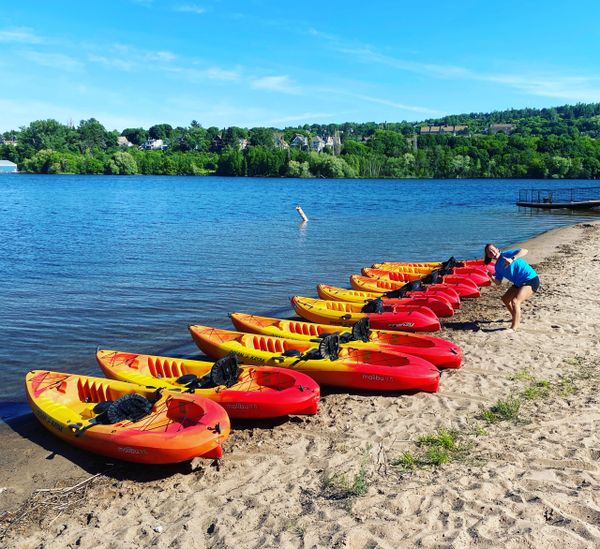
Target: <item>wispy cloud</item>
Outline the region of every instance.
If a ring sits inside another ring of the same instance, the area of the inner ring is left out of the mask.
[[[301,92],[300,88],[293,83],[287,75],[280,75],[276,76],[269,76],[251,79],[250,86],[255,89],[291,94],[300,94]]]
[[[222,69],[217,67],[213,67],[208,69],[204,72],[207,78],[212,80],[233,81],[237,80],[241,77],[239,71]]]
[[[127,72],[131,71],[135,68],[136,64],[129,60],[121,58],[114,57],[110,57],[94,55],[90,55],[88,58],[91,62],[100,64],[106,67],[106,68],[115,69]]]
[[[149,67],[148,63],[153,62],[161,64],[170,64],[176,60],[177,56],[171,52],[167,51],[148,51],[135,48],[122,44],[115,44],[107,49],[108,55],[89,54],[88,60],[94,63],[100,64],[111,69],[129,72],[139,69],[147,70]]]
[[[354,93],[338,92],[339,94],[354,98],[358,100],[390,107],[400,110],[414,112],[424,114],[439,114],[441,112],[427,107],[419,106],[396,102],[388,99]]]
[[[72,57],[61,53],[49,53],[29,50],[21,52],[21,56],[39,65],[57,70],[71,72],[79,70],[83,68],[83,63]]]
[[[324,112],[305,112],[297,115],[281,115],[275,118],[263,121],[260,125],[271,126],[277,124],[293,122],[314,122],[326,119],[333,119],[336,115]]]
[[[16,28],[0,30],[0,42],[6,43],[37,44],[43,42],[42,38],[34,33],[32,29],[25,27],[20,27]]]
[[[600,102],[600,76],[571,76],[565,75],[557,76],[508,74],[490,75],[480,76],[476,78],[509,86],[530,95],[586,102]]]
[[[179,4],[174,7],[174,11],[188,13],[193,13],[199,15],[206,13],[206,8],[202,6],[195,4],[191,4]]]
[[[443,79],[458,79],[483,82],[488,82],[506,86],[528,95],[539,96],[575,101],[600,101],[600,75],[568,75],[568,69],[562,70],[558,68],[552,75],[534,70],[526,72],[498,73],[479,72],[468,68],[449,64],[441,64],[421,63],[384,55],[368,47],[349,48],[345,47],[335,47],[337,51],[352,56],[355,60],[365,63],[374,63],[400,70]]]

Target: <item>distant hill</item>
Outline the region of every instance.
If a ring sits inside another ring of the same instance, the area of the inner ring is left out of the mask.
[[[0,158],[17,163],[20,170],[36,173],[209,175],[280,177],[449,178],[600,178],[600,103],[571,105],[542,109],[513,109],[488,113],[474,113],[454,115],[414,122],[314,124],[282,128],[203,127],[195,120],[186,127],[174,127],[165,122],[148,128],[127,128],[121,131],[109,131],[96,119],[82,120],[78,126],[62,124],[53,119],[33,121],[29,126],[3,133],[0,145]]]

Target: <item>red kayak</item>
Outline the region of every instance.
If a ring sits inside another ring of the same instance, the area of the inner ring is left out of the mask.
[[[231,418],[253,419],[279,417],[294,414],[316,414],[321,390],[313,379],[301,373],[279,368],[259,368],[238,364],[237,357],[226,357],[215,363],[195,360],[148,355],[98,349],[96,358],[105,375],[110,378],[137,384],[146,387],[164,388],[199,395],[214,401],[221,405]]]
[[[368,309],[364,311],[361,304],[337,301],[324,300],[295,296],[291,300],[292,305],[298,315],[310,321],[325,324],[351,326],[363,318],[369,318],[371,327],[375,329],[398,330],[414,332],[430,332],[439,330],[441,326],[438,318],[432,310],[427,307],[408,305],[401,305],[388,307],[384,306],[378,308],[372,312]]]
[[[439,368],[460,368],[463,354],[459,346],[445,339],[429,335],[400,332],[371,330],[367,319],[349,329],[342,326],[336,326],[291,320],[286,320],[239,313],[230,313],[230,317],[236,329],[241,332],[254,333],[265,335],[310,341],[335,332],[339,332],[343,347],[347,345],[361,347],[374,347],[413,355],[427,360]]]
[[[388,278],[375,278],[371,276],[351,275],[350,280],[351,287],[359,290],[387,292],[388,291],[401,289],[409,280],[391,280]],[[443,283],[431,285],[437,287],[442,286],[454,290],[461,298],[477,298],[481,295],[478,287],[469,281],[463,282],[457,282],[454,280],[448,280],[443,276]]]
[[[405,296],[396,298],[389,298],[384,296],[370,295],[356,295],[359,294],[367,294],[367,292],[359,292],[355,290],[347,290],[323,284],[318,284],[317,289],[320,298],[326,300],[342,301],[365,304],[375,299],[381,298],[384,307],[391,307],[404,305],[423,306],[430,308],[438,317],[451,317],[454,313],[454,308],[448,299],[440,292],[437,294],[426,294],[422,292],[410,292],[405,294]]]
[[[414,280],[426,280],[426,275],[421,274],[405,273],[394,271],[370,268],[362,268],[362,274],[373,278],[386,279],[392,281],[399,281],[408,282]],[[491,283],[487,275],[479,272],[469,275],[465,275],[449,274],[440,276],[443,283],[455,283],[464,284],[477,289],[479,285],[489,285]],[[487,282],[484,284],[484,277]]]
[[[419,357],[376,349],[347,346],[339,347],[339,334],[332,334],[317,342],[305,341],[237,332],[202,326],[188,326],[193,338],[201,351],[214,358],[222,357],[233,352],[246,363],[290,368],[308,375],[320,384],[347,388],[382,391],[437,391],[439,383],[439,371],[433,364]]]

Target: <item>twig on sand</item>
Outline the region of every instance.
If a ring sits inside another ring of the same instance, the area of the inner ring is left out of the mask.
[[[83,486],[98,477],[104,475],[109,469],[96,474],[70,487],[65,488],[61,488],[39,489],[35,490],[34,493],[49,492],[59,492],[63,494],[67,494],[74,490],[78,489],[79,487]]]
[[[114,464],[103,471],[93,475],[74,485],[64,488],[38,489],[34,491],[29,499],[24,502],[11,519],[6,520],[4,527],[0,532],[0,542],[2,542],[11,528],[18,524],[23,522],[26,518],[39,508],[45,511],[49,509],[56,509],[59,513],[49,522],[48,526],[53,523],[70,508],[84,499],[87,494],[88,489],[92,481],[105,474],[110,470],[114,469]],[[10,514],[6,512],[2,517],[3,522]],[[79,494],[77,498],[71,497],[75,494]],[[49,518],[45,513],[44,518]]]

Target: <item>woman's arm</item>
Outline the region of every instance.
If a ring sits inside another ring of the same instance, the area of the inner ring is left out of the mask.
[[[528,252],[528,250],[524,248],[520,248],[516,253],[510,257],[504,257],[504,261],[505,265],[509,265],[514,261],[525,256]]]

